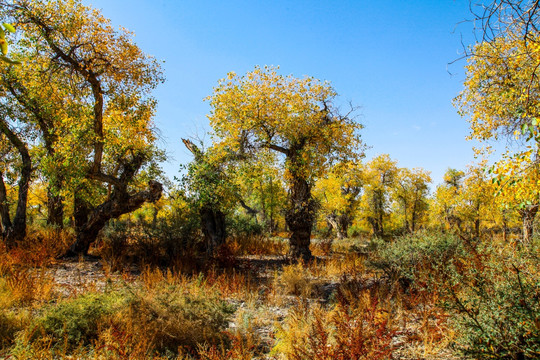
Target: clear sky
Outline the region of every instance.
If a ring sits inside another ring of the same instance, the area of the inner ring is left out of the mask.
[[[463,51],[462,43],[472,42],[472,25],[458,23],[471,18],[468,0],[391,0],[387,1],[341,0],[206,1],[202,0],[82,0],[86,4],[101,9],[115,27],[122,26],[134,32],[136,43],[146,52],[164,61],[163,67],[167,81],[154,92],[159,104],[156,123],[162,134],[161,146],[166,149],[172,160],[163,166],[169,178],[178,174],[179,166],[192,160],[190,154],[183,146],[181,137],[203,136],[209,129],[206,117],[210,108],[203,98],[211,94],[214,85],[230,71],[242,74],[253,69],[255,65],[279,65],[283,74],[308,75],[331,81],[344,104],[349,101],[360,107],[358,120],[365,125],[361,136],[368,146],[367,159],[381,153],[387,153],[403,167],[421,167],[432,172],[434,184],[440,183],[447,167],[462,169],[473,160],[472,143],[464,140],[469,131],[467,122],[458,115],[451,101],[462,89],[464,60],[449,66]]]

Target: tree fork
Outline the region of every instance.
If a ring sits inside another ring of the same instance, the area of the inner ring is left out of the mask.
[[[90,246],[96,239],[100,231],[110,219],[116,218],[122,215],[136,210],[146,202],[155,202],[161,198],[163,187],[161,183],[151,180],[148,184],[148,190],[138,192],[134,194],[128,194],[127,192],[119,190],[113,191],[110,199],[88,212],[85,223],[79,223],[85,219],[81,217],[78,225],[76,218],[77,238],[65,256],[83,255],[87,254]],[[79,212],[80,216],[84,211]]]

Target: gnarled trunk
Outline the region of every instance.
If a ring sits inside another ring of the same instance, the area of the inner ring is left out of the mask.
[[[214,209],[210,207],[204,207],[200,210],[201,224],[206,244],[206,251],[209,256],[213,256],[218,248],[220,246],[225,243],[226,234],[225,214],[218,209]]]
[[[3,179],[3,175],[0,171],[0,210],[1,234],[4,242],[12,226],[11,220],[9,212],[9,205],[7,197],[7,193]]]
[[[382,223],[378,217],[367,217],[367,220],[370,224],[372,228],[373,235],[376,237],[383,237],[384,234],[383,227]]]
[[[64,207],[63,202],[63,197],[60,195],[55,193],[49,188],[47,192],[47,224],[52,225],[59,228],[63,228]]]
[[[325,217],[327,221],[336,232],[337,239],[344,239],[347,235],[348,229],[351,223],[349,214],[344,214],[338,215],[333,213]]]
[[[82,254],[87,254],[89,247],[96,239],[100,231],[110,219],[116,218],[122,215],[136,210],[146,202],[156,202],[161,196],[163,188],[162,184],[156,181],[149,181],[149,188],[145,191],[140,191],[134,194],[130,194],[123,188],[114,190],[108,200],[91,210],[84,201],[79,199],[75,206],[76,208],[74,219],[75,223],[77,236],[76,240],[69,250],[66,256],[70,256]]]
[[[29,186],[32,170],[32,165],[30,155],[25,143],[11,130],[5,122],[0,121],[0,131],[7,137],[9,141],[17,150],[21,156],[22,166],[20,170],[20,176],[18,184],[18,198],[15,216],[10,226],[6,226],[10,223],[9,218],[9,212],[4,209],[2,212],[3,222],[3,237],[5,242],[8,247],[12,246],[17,242],[23,239],[26,235],[26,222],[27,216],[26,212]],[[5,187],[2,180],[3,191],[5,194]],[[7,199],[2,202],[7,205]]]
[[[524,244],[530,244],[533,234],[533,230],[534,220],[539,208],[538,204],[534,205],[529,205],[519,210],[519,212],[522,218],[523,229],[522,238]]]
[[[344,237],[341,231],[338,220],[338,216],[334,213],[331,214],[326,216],[326,220],[332,229],[336,231],[336,235],[338,239],[343,239]],[[331,233],[331,231],[329,231],[329,236]]]
[[[290,200],[291,204],[287,210],[285,218],[287,226],[292,233],[289,241],[290,245],[289,256],[294,259],[302,259],[307,262],[313,258],[310,249],[310,241],[312,228],[315,217],[315,203],[311,195],[311,185],[304,179],[296,178],[293,179],[290,191]]]

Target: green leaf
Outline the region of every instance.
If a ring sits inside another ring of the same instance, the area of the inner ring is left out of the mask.
[[[527,129],[527,124],[523,124],[521,128],[521,133],[524,135],[526,133]]]
[[[10,33],[15,33],[16,31],[15,27],[12,25],[8,23],[3,23],[3,25],[7,31],[12,32]]]
[[[5,32],[0,26],[0,39],[5,39]]]
[[[534,126],[537,126],[538,124],[538,120],[537,118],[533,118],[532,122],[530,123]]]

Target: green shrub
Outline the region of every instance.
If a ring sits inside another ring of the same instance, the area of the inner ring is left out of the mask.
[[[447,294],[445,304],[447,308],[457,314],[451,321],[456,331],[456,348],[465,354],[478,359],[540,359],[540,263],[537,256],[523,251],[507,254],[496,251],[490,247],[486,247],[470,258],[471,267],[463,269],[449,267],[449,281],[445,288]]]
[[[139,213],[134,213],[135,221],[124,218],[120,220],[110,221],[104,230],[102,238],[103,242],[102,255],[107,259],[117,259],[132,257],[143,260],[148,263],[169,262],[179,256],[196,252],[201,238],[199,233],[200,223],[198,214],[188,207],[173,208],[162,216],[146,217]]]
[[[364,231],[362,227],[358,225],[352,225],[348,228],[347,233],[347,235],[349,238],[356,237],[360,236]]]
[[[62,301],[44,310],[43,314],[36,319],[30,328],[32,329],[31,341],[36,341],[40,336],[49,339],[54,345],[66,344],[69,349],[82,345],[88,345],[98,337],[98,331],[100,327],[105,321],[106,317],[111,315],[122,306],[122,295],[118,293],[107,293],[103,294],[93,293],[87,293],[76,298]]]
[[[444,274],[446,268],[455,261],[465,256],[465,252],[463,241],[459,238],[451,234],[419,232],[414,234],[407,235],[397,238],[391,242],[386,242],[380,239],[374,239],[369,246],[373,253],[369,262],[369,265],[376,269],[382,270],[390,280],[409,284],[417,280],[420,274],[424,275],[433,276]],[[423,277],[422,281],[429,280]],[[434,281],[441,280],[436,277]]]
[[[235,215],[227,218],[227,232],[231,235],[237,237],[260,235],[263,231],[263,226],[254,219],[256,218],[243,215]]]

